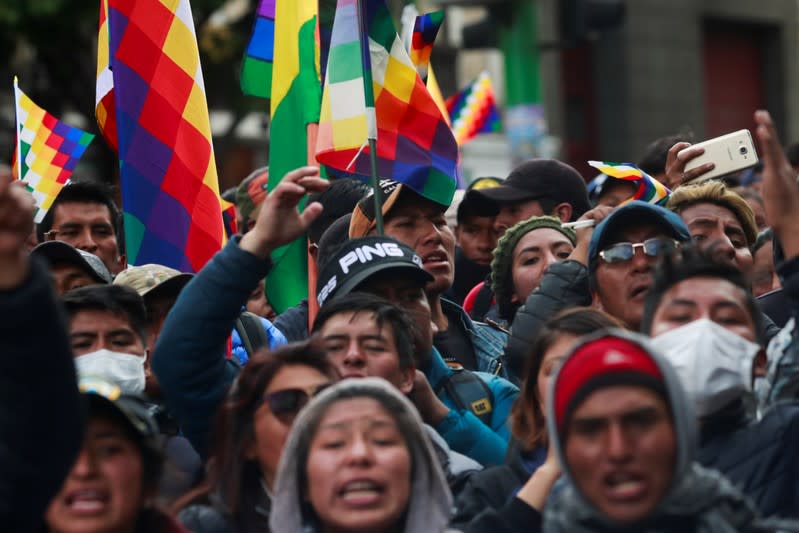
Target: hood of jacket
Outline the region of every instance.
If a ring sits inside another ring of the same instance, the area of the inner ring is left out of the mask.
[[[321,392],[302,410],[295,421],[284,448],[277,474],[270,525],[272,531],[298,532],[315,530],[314,518],[304,503],[300,478],[301,469],[305,468],[307,457],[301,457],[301,450],[312,438],[318,424],[330,406],[338,401],[360,397],[369,397],[375,399],[385,407],[388,400],[393,409],[386,409],[397,419],[403,418],[407,423],[400,426],[411,433],[405,433],[413,467],[409,500],[405,515],[404,532],[409,533],[421,531],[440,532],[446,529],[452,509],[452,498],[436,452],[430,442],[418,413],[410,401],[384,380],[377,378],[365,378],[356,380],[345,380]]]
[[[682,388],[679,378],[669,363],[652,345],[647,338],[640,335],[621,330],[608,330],[585,337],[581,344],[572,348],[572,353],[585,343],[591,342],[608,335],[625,338],[641,346],[658,368],[663,378],[668,403],[670,407],[675,436],[676,454],[672,484],[665,497],[654,513],[656,514],[673,498],[680,497],[684,486],[685,479],[692,471],[697,451],[698,431],[693,406]],[[582,507],[584,511],[579,514],[584,519],[591,518],[598,523],[608,523],[602,513],[576,488],[565,454],[564,444],[557,429],[554,405],[554,395],[561,373],[560,368],[553,378],[548,394],[547,411],[547,422],[550,445],[555,447],[563,470],[566,486],[563,490],[552,496],[554,500],[563,499],[569,500],[560,503],[561,509],[564,505],[568,508]],[[564,368],[565,362],[559,367]]]

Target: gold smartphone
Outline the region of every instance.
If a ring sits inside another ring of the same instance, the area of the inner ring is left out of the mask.
[[[705,163],[714,163],[715,167],[710,171],[686,183],[695,184],[711,179],[716,178],[754,166],[759,161],[751,134],[747,128],[695,144],[679,152],[678,157],[688,150],[698,147],[705,148],[705,153],[687,162],[685,168],[686,172],[700,166]]]

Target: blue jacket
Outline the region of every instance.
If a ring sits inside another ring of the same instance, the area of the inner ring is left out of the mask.
[[[474,372],[487,385],[493,396],[492,414],[490,427],[484,423],[470,411],[458,409],[454,400],[442,386],[446,379],[452,375],[453,371],[446,363],[437,350],[433,347],[430,366],[423,370],[431,386],[445,405],[451,409],[448,415],[435,426],[436,431],[440,434],[453,450],[469,457],[484,465],[495,465],[503,463],[506,453],[510,435],[507,423],[511,408],[520,390],[508,381],[500,377],[482,372]]]
[[[460,320],[463,327],[468,334],[473,348],[478,371],[498,375],[504,378],[508,379],[507,369],[504,363],[504,351],[508,338],[508,334],[500,330],[483,323],[473,321],[468,315],[464,309],[453,302],[442,298],[441,304],[447,317],[457,316]]]
[[[225,358],[227,340],[243,305],[253,289],[268,273],[272,262],[262,260],[239,248],[237,239],[232,239],[185,287],[168,315],[154,353],[152,367],[158,379],[168,408],[178,421],[184,434],[202,457],[206,459],[215,412],[224,399],[230,385],[238,373],[239,366]]]
[[[288,341],[281,331],[272,323],[263,317],[259,317],[261,323],[266,334],[269,349],[274,349],[280,346],[287,344]],[[234,328],[231,334],[232,353],[240,365],[244,365],[249,359],[250,355],[247,351],[242,342],[238,331]]]

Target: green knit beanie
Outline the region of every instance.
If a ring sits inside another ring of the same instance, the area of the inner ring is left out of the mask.
[[[511,302],[514,291],[512,276],[513,253],[516,246],[523,236],[532,231],[542,228],[550,228],[560,232],[574,245],[576,241],[576,235],[574,230],[570,228],[563,228],[560,218],[549,216],[539,216],[522,221],[509,228],[499,240],[497,245],[493,252],[493,259],[491,263],[491,283],[499,309],[500,316],[511,321],[514,306]]]

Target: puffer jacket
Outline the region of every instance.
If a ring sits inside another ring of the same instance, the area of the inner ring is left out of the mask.
[[[701,421],[701,445],[697,458],[702,465],[720,471],[756,504],[762,516],[769,517],[774,515],[785,518],[799,518],[799,455],[787,451],[799,449],[799,405],[793,404],[776,405],[767,410],[759,422],[747,416],[743,400],[739,400]]]
[[[262,533],[270,531],[268,527],[271,508],[271,498],[259,479],[253,479],[248,484],[247,490],[243,490],[241,495],[242,499],[240,511],[235,516],[228,511],[218,493],[213,492],[203,500],[192,503],[180,511],[177,516],[180,522],[194,533]]]
[[[517,311],[513,321],[505,352],[505,358],[511,375],[522,376],[524,363],[530,351],[531,345],[543,323],[560,311],[572,307],[590,305],[592,300],[589,285],[589,277],[588,268],[580,262],[569,260],[550,265],[542,278],[539,286],[530,295],[525,302]]]
[[[258,317],[262,325],[268,341],[268,349],[273,350],[280,346],[287,344],[288,341],[281,331],[270,321],[262,317]],[[247,351],[243,343],[238,330],[234,328],[231,334],[232,355],[235,357],[239,364],[243,366],[249,359],[251,355]]]

